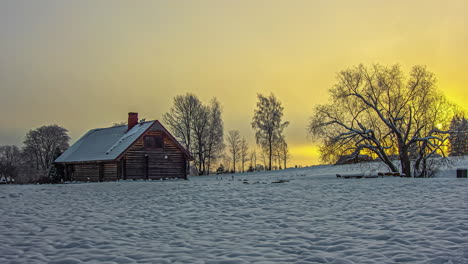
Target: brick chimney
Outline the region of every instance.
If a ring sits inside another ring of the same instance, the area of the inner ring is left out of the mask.
[[[128,129],[127,131],[131,130],[137,123],[138,125],[138,113],[133,112],[129,112],[128,115]]]

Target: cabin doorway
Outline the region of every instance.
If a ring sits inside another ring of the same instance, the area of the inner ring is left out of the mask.
[[[149,159],[148,155],[145,155],[144,160],[144,179],[148,180],[149,178]]]
[[[104,165],[105,164],[101,163],[98,165],[99,167],[98,171],[99,175],[99,182],[103,182],[104,180]]]
[[[121,161],[121,178],[122,180],[126,180],[126,160],[124,157]]]

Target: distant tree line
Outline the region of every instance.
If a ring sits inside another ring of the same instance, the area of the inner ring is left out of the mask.
[[[59,165],[54,164],[53,161],[65,150],[69,147],[69,140],[68,131],[63,127],[56,125],[46,125],[29,131],[26,135],[21,149],[13,145],[0,146],[0,181],[7,183],[21,183],[58,182],[62,180],[63,176],[63,168]]]
[[[163,115],[164,122],[176,138],[191,152],[195,159],[192,167],[198,175],[208,175],[212,172],[227,173],[277,169],[287,168],[287,161],[291,158],[283,132],[289,122],[282,122],[283,110],[281,104],[273,94],[267,97],[260,94],[258,96],[259,101],[255,110],[252,125],[256,132],[256,142],[261,151],[258,159],[255,146],[249,152],[249,146],[246,138],[241,136],[239,130],[230,130],[225,137],[221,103],[215,98],[205,105],[195,94],[188,93],[174,97],[173,104],[169,111]],[[0,146],[0,181],[6,183],[49,183],[60,182],[64,180],[64,170],[63,165],[53,163],[69,146],[69,139],[68,130],[58,125],[46,125],[29,131],[26,135],[21,149],[14,145]],[[124,121],[113,125],[124,125]]]
[[[259,94],[257,106],[252,122],[252,128],[255,129],[257,146],[261,149],[261,159],[264,165],[257,164],[257,160],[255,148],[250,151],[246,138],[241,136],[239,130],[231,130],[224,134],[224,124],[222,118],[222,107],[217,99],[213,98],[209,104],[205,104],[194,94],[189,93],[174,97],[172,107],[163,117],[165,123],[174,135],[195,157],[194,165],[198,175],[209,175],[214,169],[218,173],[225,173],[245,172],[247,166],[250,161],[247,171],[266,170],[286,168],[288,160],[291,158],[283,131],[288,126],[289,122],[282,122],[283,108],[281,104],[273,94],[267,97]]]

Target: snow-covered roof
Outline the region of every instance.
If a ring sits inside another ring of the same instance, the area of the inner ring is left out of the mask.
[[[142,122],[137,124],[127,132],[127,125],[118,126],[106,128],[93,129],[88,132],[69,148],[58,158],[54,161],[60,163],[94,161],[101,161],[114,160],[130,146],[136,140],[157,121],[149,121],[147,122]]]

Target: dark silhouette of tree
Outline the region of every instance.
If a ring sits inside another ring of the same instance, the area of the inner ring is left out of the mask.
[[[289,122],[282,122],[283,112],[284,109],[280,102],[272,93],[268,98],[258,93],[258,98],[257,107],[254,111],[254,116],[251,124],[252,128],[256,130],[256,142],[262,149],[268,151],[268,170],[271,170],[272,166],[273,153],[275,144],[282,139],[283,130],[289,125]]]
[[[56,163],[53,163],[49,171],[48,176],[50,182],[53,183],[58,183],[62,182],[63,179],[64,181],[65,173],[65,169],[64,165]],[[56,148],[54,153],[53,158],[54,160],[58,158],[63,152],[59,149],[61,148]]]
[[[233,170],[232,170],[235,174],[236,170],[236,165],[239,160],[241,156],[242,146],[242,142],[241,137],[239,131],[235,130],[232,130],[228,132],[227,139],[227,144],[228,150],[230,154],[230,157],[233,163]]]
[[[450,142],[450,156],[459,156],[468,155],[468,120],[464,117],[455,116],[452,120],[450,126],[451,133]]]
[[[208,138],[209,120],[209,116],[210,112],[208,106],[205,106],[200,103],[195,110],[196,114],[193,121],[193,130],[192,128],[193,136],[193,149],[194,153],[197,157],[195,161],[196,165],[198,165],[198,171],[200,176],[206,174],[206,165],[205,152]]]
[[[287,163],[292,157],[292,156],[289,151],[288,145],[285,140],[286,139],[284,139],[280,141],[277,148],[278,155],[280,160],[283,164],[283,169],[286,169],[287,167]]]
[[[250,167],[254,168],[253,169],[252,171],[255,171],[257,167],[257,157],[255,149],[254,151],[253,149],[250,153],[250,158],[249,156],[250,163]]]
[[[241,170],[243,172],[245,172],[245,163],[249,160],[248,155],[249,155],[248,150],[248,144],[245,138],[242,138],[241,142],[240,151]]]
[[[54,154],[57,148],[62,152],[69,147],[69,143],[70,138],[68,134],[68,130],[58,125],[46,125],[29,131],[26,135],[24,142],[23,155],[29,165],[33,167],[39,177],[46,177],[54,161]]]
[[[174,98],[173,105],[168,112],[163,115],[163,118],[165,122],[169,127],[171,131],[178,140],[182,142],[182,143],[188,151],[192,152],[192,140],[194,124],[196,122],[197,116],[201,103],[199,99],[193,94],[189,93],[185,95],[179,95]]]
[[[193,94],[187,93],[186,95],[182,95],[174,97],[174,102],[169,112],[164,114],[163,119],[176,138],[195,156],[195,165],[198,169],[199,175],[209,174],[212,164],[217,161],[220,157],[224,148],[223,139],[224,129],[221,106],[217,99],[214,97],[209,105],[205,105]]]
[[[208,134],[206,142],[206,149],[205,153],[207,166],[207,174],[209,174],[211,168],[214,163],[218,161],[221,157],[225,147],[224,142],[224,124],[222,118],[222,110],[221,105],[217,99],[213,98],[210,105],[209,109],[208,124]]]
[[[18,175],[21,158],[21,153],[18,147],[13,145],[8,145],[4,146],[0,146],[0,179],[4,179],[6,183],[11,183],[16,181]]]

